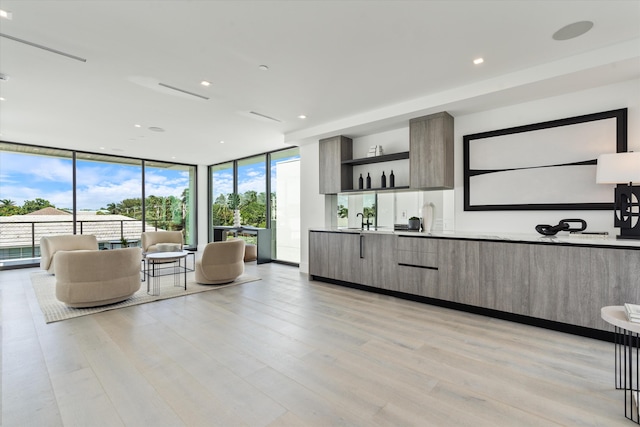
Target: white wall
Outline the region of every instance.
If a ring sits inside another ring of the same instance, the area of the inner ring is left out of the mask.
[[[468,115],[455,117],[455,231],[488,232],[535,233],[535,224],[557,224],[559,220],[566,218],[581,218],[587,221],[589,231],[607,231],[611,234],[620,234],[613,226],[613,211],[607,211],[467,211],[463,211],[463,161],[462,140],[464,135],[570,117],[628,107],[628,151],[640,151],[640,79],[634,80],[574,93],[510,106]],[[613,201],[613,191],[611,195]]]
[[[535,224],[556,224],[561,218],[581,218],[587,221],[589,231],[608,231],[611,235],[620,233],[613,226],[613,211],[510,211],[464,212],[463,207],[463,166],[462,139],[464,135],[623,108],[628,108],[628,151],[640,151],[640,78],[611,85],[544,99],[466,115],[457,115],[452,112],[455,117],[455,190],[446,192],[423,192],[424,201],[435,198],[437,219],[445,218],[446,224],[434,224],[434,229],[481,232],[535,233]],[[329,219],[335,212],[331,197],[318,194],[318,143],[301,146],[301,272],[308,272],[308,228],[331,226]],[[408,124],[405,128],[354,139],[354,156],[365,156],[368,145],[381,144],[387,153],[406,150],[400,146],[408,141]],[[438,206],[443,210],[439,213]],[[357,175],[354,180],[357,184]]]
[[[301,234],[300,239],[300,271],[304,273],[308,273],[308,230],[311,228],[325,227],[325,214],[326,204],[331,210],[330,196],[325,196],[319,193],[319,145],[317,142],[307,145],[300,146],[300,186],[301,190],[300,199]],[[327,197],[327,203],[324,202]]]

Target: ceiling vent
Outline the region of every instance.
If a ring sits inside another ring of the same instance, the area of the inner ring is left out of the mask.
[[[8,81],[9,77],[8,75],[1,73],[0,74],[0,81]]]
[[[249,113],[253,115],[257,116],[280,123],[282,121],[277,119],[254,111],[250,111]]]
[[[206,100],[209,100],[209,98],[205,96],[192,92],[179,88],[165,84],[159,81],[158,85],[166,88],[180,92],[186,94]]]
[[[49,52],[53,53],[73,59],[82,62],[86,62],[88,61],[84,58],[64,52],[42,45],[22,39],[15,37],[9,35],[4,33],[0,33],[0,37],[2,37],[21,43],[34,47],[45,50]]]

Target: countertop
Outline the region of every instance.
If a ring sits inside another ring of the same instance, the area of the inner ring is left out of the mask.
[[[424,232],[400,230],[395,231],[389,228],[384,228],[367,230],[363,230],[351,228],[313,228],[309,231],[344,233],[358,234],[362,233],[385,234],[429,238],[444,238],[466,240],[475,240],[496,241],[544,244],[574,245],[579,246],[602,246],[618,248],[636,249],[640,249],[640,240],[618,239],[614,236],[571,235],[565,232],[560,232],[555,236],[544,236],[537,233],[512,233],[490,232],[465,232],[453,231],[424,233]]]

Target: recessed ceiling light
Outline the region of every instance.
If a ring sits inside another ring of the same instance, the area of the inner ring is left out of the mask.
[[[222,140],[219,141],[220,144],[224,144],[224,141]]]
[[[0,97],[0,101],[4,101],[6,99],[4,97]]]
[[[12,20],[12,12],[7,11],[0,9],[0,18],[9,19],[7,20]]]
[[[260,65],[258,68],[263,71],[265,71],[269,70],[269,67],[266,65]]]
[[[207,87],[211,85],[212,84],[208,81],[204,80],[199,83],[203,86]]]
[[[582,35],[589,31],[593,26],[593,22],[589,21],[580,21],[565,26],[560,29],[553,34],[552,37],[554,40],[561,41],[572,39]]]
[[[305,119],[308,117],[305,115],[299,115],[298,118],[301,119]]]
[[[473,63],[476,65],[482,64],[484,61],[484,59],[482,58],[477,58],[473,60]]]
[[[105,147],[99,147],[100,150],[105,150]]]
[[[134,127],[139,128],[141,128],[141,125],[139,124],[134,124]]]

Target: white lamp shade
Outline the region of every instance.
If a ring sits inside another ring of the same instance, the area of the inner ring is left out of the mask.
[[[622,153],[603,154],[599,156],[597,162],[596,183],[603,184],[634,183],[632,182],[640,183],[640,152],[626,152]]]

